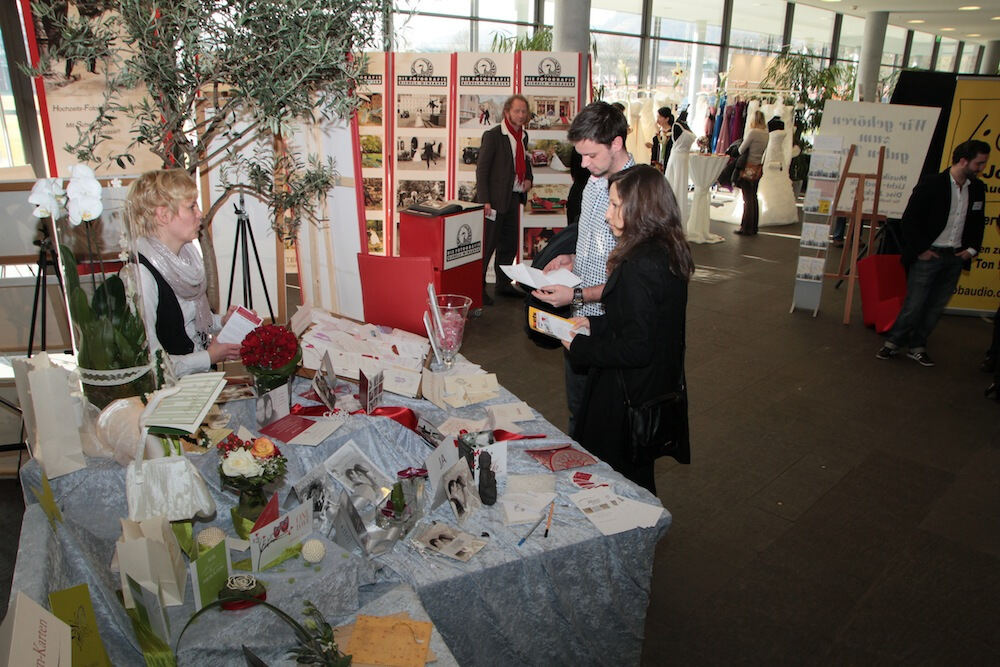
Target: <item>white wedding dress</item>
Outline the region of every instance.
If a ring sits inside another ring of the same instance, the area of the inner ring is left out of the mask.
[[[689,164],[690,150],[696,139],[695,134],[688,130],[683,130],[674,141],[665,171],[665,176],[674,194],[678,204],[682,225],[686,225],[690,212],[690,205],[688,197],[689,171]]]
[[[798,212],[793,188],[788,174],[789,158],[786,154],[787,130],[775,130],[769,133],[769,141],[765,152],[763,166],[763,175],[759,183],[758,196],[760,205],[759,226],[770,226],[794,223],[798,221]]]

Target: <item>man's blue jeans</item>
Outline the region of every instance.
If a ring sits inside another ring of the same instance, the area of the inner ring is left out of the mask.
[[[907,281],[907,292],[901,311],[889,333],[887,342],[893,347],[907,347],[913,352],[923,351],[930,333],[936,325],[956,286],[962,270],[962,259],[949,252],[942,252],[939,257],[926,260],[918,259],[910,266]]]

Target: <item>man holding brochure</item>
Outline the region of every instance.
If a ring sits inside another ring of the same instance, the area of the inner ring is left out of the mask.
[[[483,303],[492,306],[492,298],[486,293],[485,280],[490,258],[496,249],[495,270],[497,283],[496,292],[517,296],[522,296],[511,288],[501,289],[502,274],[500,264],[511,264],[517,255],[519,220],[519,212],[532,186],[532,170],[530,161],[525,158],[529,138],[524,128],[529,118],[528,100],[520,95],[512,95],[504,104],[502,122],[483,134],[476,169],[476,202],[485,204],[485,224],[483,238]]]
[[[540,300],[556,307],[572,304],[574,317],[584,317],[604,314],[600,301],[607,275],[607,260],[616,243],[606,220],[609,199],[607,177],[636,164],[624,146],[629,126],[624,116],[618,109],[604,102],[594,102],[583,109],[574,119],[568,133],[568,138],[583,158],[582,164],[592,175],[583,192],[576,251],[574,255],[559,255],[543,269],[547,272],[566,267],[582,279],[580,285],[574,288],[554,284],[531,293]],[[569,433],[573,432],[586,385],[588,368],[571,363],[567,355],[564,360],[567,398],[570,415]]]

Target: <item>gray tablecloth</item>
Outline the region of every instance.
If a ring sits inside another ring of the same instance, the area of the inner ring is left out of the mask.
[[[535,533],[521,548],[516,545],[527,526],[504,527],[500,505],[481,508],[460,527],[475,536],[488,535],[488,545],[467,563],[421,553],[405,540],[388,553],[367,560],[356,547],[348,556],[332,544],[320,572],[312,572],[298,559],[261,575],[269,587],[269,599],[297,617],[303,599],[310,599],[333,621],[358,611],[358,586],[404,582],[412,586],[458,664],[637,664],[640,657],[655,543],[667,532],[672,518],[666,511],[654,529],[637,529],[609,537],[603,536],[567,498],[578,489],[569,481],[573,471],[556,472],[558,497],[550,537]],[[90,585],[103,637],[116,664],[132,664],[138,657],[135,641],[114,592],[119,580],[107,569],[120,531],[119,517],[127,515],[124,493],[124,469],[111,460],[91,459],[87,469],[52,480],[52,488],[66,520],[53,536],[39,507],[28,506],[12,588],[44,601],[48,592],[84,582]],[[284,501],[294,481],[350,439],[387,474],[422,463],[430,450],[420,437],[389,419],[356,415],[318,447],[282,446],[289,461],[287,475],[275,489]],[[283,653],[276,645],[278,626],[260,610],[202,619],[185,635],[180,664],[202,664],[207,654],[215,664],[240,663],[234,650],[242,639],[267,638],[251,645],[266,661]],[[543,433],[546,438],[509,441],[508,468],[514,475],[547,472],[522,450],[571,440],[537,414],[537,420],[520,424],[525,433]],[[237,496],[219,487],[216,453],[190,457],[203,475],[219,508],[212,522],[196,522],[196,532],[206,525],[217,525],[232,534],[229,511]],[[428,402],[386,394],[384,404],[410,407],[439,424],[450,414],[473,419],[485,417],[485,403],[446,413]],[[620,495],[658,506],[658,499],[601,464],[586,469],[611,480]],[[226,404],[234,423],[253,424],[251,400]],[[21,470],[27,504],[36,502],[29,489],[39,483],[40,468],[33,461]],[[186,606],[170,609],[176,632],[190,613],[190,587]],[[455,523],[450,507],[445,503],[425,519]],[[517,400],[505,390],[489,405]],[[416,604],[391,611],[421,611]],[[300,381],[296,393],[308,389]]]

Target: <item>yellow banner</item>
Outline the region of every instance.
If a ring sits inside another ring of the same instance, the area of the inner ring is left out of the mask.
[[[942,159],[942,170],[950,166],[952,153],[958,144],[971,139],[983,140],[991,146],[991,153],[987,165],[980,177],[986,185],[986,202],[985,206],[986,226],[981,252],[973,259],[972,271],[962,274],[954,296],[949,303],[949,309],[995,313],[1000,289],[1000,169],[1000,78],[961,78],[957,81]]]

